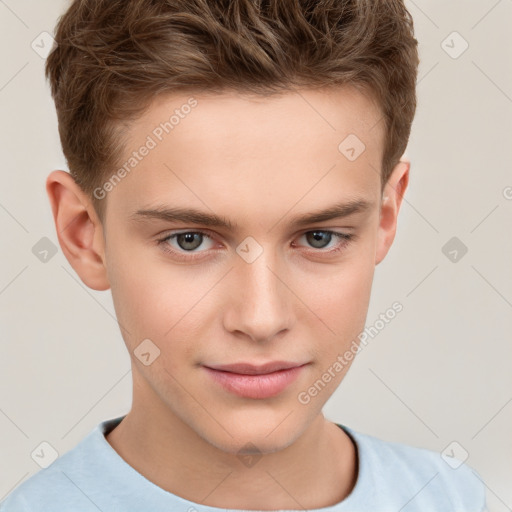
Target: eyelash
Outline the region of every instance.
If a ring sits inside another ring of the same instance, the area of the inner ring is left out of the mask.
[[[178,251],[174,249],[171,249],[167,241],[174,238],[182,234],[200,234],[207,238],[213,239],[207,232],[200,230],[195,230],[193,231],[182,231],[165,235],[165,237],[158,239],[158,246],[162,245],[162,250],[183,260],[190,261],[205,257],[201,255],[196,256],[194,252],[190,252],[190,253]],[[358,237],[354,234],[349,234],[332,231],[331,230],[313,229],[315,230],[304,231],[300,236],[310,233],[316,232],[327,233],[332,235],[339,239],[340,241],[334,249],[327,250],[311,248],[313,252],[321,253],[329,255],[332,255],[339,252],[347,247],[351,242]],[[191,254],[187,256],[183,256],[183,254]],[[209,251],[201,251],[205,253]]]

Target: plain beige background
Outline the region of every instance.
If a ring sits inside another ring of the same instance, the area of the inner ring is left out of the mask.
[[[418,109],[407,154],[412,163],[410,181],[400,215],[395,243],[385,260],[377,267],[366,326],[374,328],[348,375],[323,410],[328,418],[386,440],[397,441],[463,457],[485,480],[490,512],[512,510],[512,34],[512,0],[445,1],[439,0],[405,0],[414,18],[421,59],[418,87]],[[61,150],[53,102],[43,75],[45,43],[67,1],[0,0],[0,71],[1,151],[0,228],[2,234],[0,276],[0,500],[40,468],[30,455],[46,440],[60,455],[72,448],[101,421],[128,412],[131,401],[130,363],[115,318],[110,293],[92,291],[83,285],[59,250],[42,262],[36,255],[44,237],[58,246],[44,183],[51,169],[67,169]],[[397,300],[404,309],[385,325],[378,319]]]

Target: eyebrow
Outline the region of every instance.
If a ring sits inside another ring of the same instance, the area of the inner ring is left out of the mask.
[[[170,222],[180,222],[184,223],[205,225],[211,227],[224,228],[231,231],[235,231],[239,226],[225,217],[191,208],[173,207],[157,207],[152,209],[139,209],[130,215],[130,219],[137,221],[142,221],[150,219],[155,219]],[[375,203],[362,199],[356,199],[347,202],[339,203],[333,205],[327,208],[307,213],[297,215],[288,222],[291,227],[299,227],[304,225],[311,224],[342,218],[358,213],[366,212],[372,209]]]

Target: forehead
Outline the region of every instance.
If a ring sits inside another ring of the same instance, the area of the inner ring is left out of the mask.
[[[321,202],[337,202],[342,198],[364,197],[371,202],[379,191],[384,129],[381,112],[372,100],[352,87],[320,90],[296,90],[269,97],[231,93],[213,95],[197,94],[180,94],[158,97],[144,115],[131,125],[127,139],[125,164],[132,155],[126,176],[109,194],[108,202],[113,202],[126,216],[139,208],[176,203],[222,211],[226,215],[247,211],[260,212],[263,203],[275,214],[300,201],[315,208]]]
[[[236,153],[237,148],[246,154],[250,150],[259,156],[256,143],[274,141],[281,146],[281,155],[291,148],[294,153],[315,149],[318,144],[317,136],[326,137],[326,143],[335,143],[349,133],[357,135],[370,151],[382,141],[384,125],[380,109],[372,99],[353,87],[334,87],[315,90],[295,90],[269,96],[228,92],[221,94],[178,94],[169,96],[163,95],[155,99],[144,116],[135,122],[129,131],[128,139],[132,146],[145,135],[152,133],[159,143],[163,139],[171,139],[182,145],[197,145],[224,153]],[[311,143],[302,149],[297,143],[307,137]],[[271,153],[271,148],[266,147],[266,154]]]

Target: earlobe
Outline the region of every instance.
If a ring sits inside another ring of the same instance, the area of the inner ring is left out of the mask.
[[[390,249],[396,233],[397,221],[398,215],[404,194],[407,187],[409,178],[410,162],[407,158],[402,158],[394,168],[391,175],[388,180],[383,191],[376,247],[375,262],[377,266],[384,258]]]
[[[76,183],[73,178],[68,172],[57,170],[49,174],[46,183],[46,190],[50,201],[59,243],[66,258],[84,283],[89,287],[96,290],[105,290],[110,288],[105,261],[105,250],[103,240],[102,226],[88,197]]]

